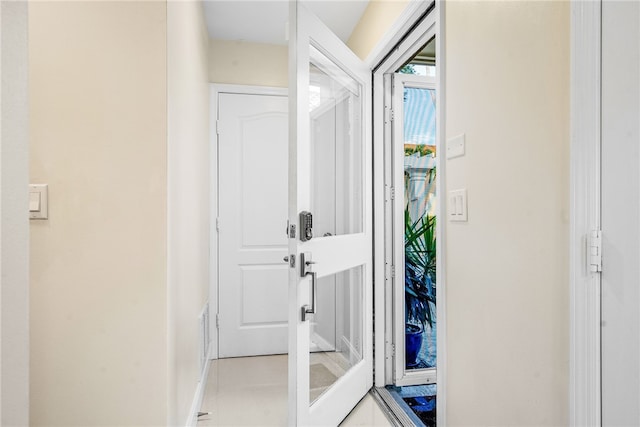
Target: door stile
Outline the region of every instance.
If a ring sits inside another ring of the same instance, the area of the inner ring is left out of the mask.
[[[300,48],[309,42],[298,30],[298,1],[292,0],[289,4],[289,109],[290,114],[289,127],[289,238],[289,257],[295,259],[294,263],[290,263],[289,274],[289,306],[302,307],[308,298],[302,291],[303,285],[308,283],[309,279],[300,277],[299,254],[299,239],[300,228],[298,212],[309,209],[310,204],[309,195],[305,190],[309,184],[308,172],[302,171],[300,165],[309,163],[308,131],[310,124],[309,116],[301,113],[300,106],[308,105],[308,92],[301,83],[309,80],[309,71],[307,65],[309,61],[308,50]],[[289,309],[289,322],[288,419],[289,425],[299,425],[301,420],[297,409],[309,407],[309,395],[303,391],[309,389],[308,378],[298,378],[298,366],[309,366],[309,355],[307,345],[308,340],[298,338],[308,332],[307,325],[302,321],[300,312]]]

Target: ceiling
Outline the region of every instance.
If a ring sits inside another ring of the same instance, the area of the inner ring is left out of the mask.
[[[286,24],[288,20],[288,12],[289,0],[204,0],[204,6],[209,36],[216,39],[235,40],[286,45],[285,32]],[[367,5],[370,0],[302,0],[303,4],[313,12],[336,34],[346,43],[355,26],[360,19]]]

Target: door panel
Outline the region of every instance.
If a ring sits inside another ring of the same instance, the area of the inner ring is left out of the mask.
[[[602,426],[623,426],[640,425],[640,193],[640,122],[640,2],[604,1],[602,5],[602,203],[603,262],[602,285]]]
[[[372,336],[371,221],[370,70],[333,34],[298,2],[294,1],[290,3],[290,74],[289,222],[296,228],[295,236],[289,239],[289,254],[296,257],[296,263],[289,271],[289,425],[338,425],[372,386]],[[304,234],[299,216],[300,212],[312,212],[312,239],[300,239]]]
[[[287,266],[282,259],[288,253],[285,229],[288,178],[286,169],[288,108],[286,96],[220,93],[218,102],[219,120],[219,295],[220,299],[219,358],[287,353]]]

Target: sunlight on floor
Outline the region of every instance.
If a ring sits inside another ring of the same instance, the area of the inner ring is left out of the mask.
[[[282,355],[212,360],[201,410],[212,414],[199,418],[198,427],[211,426],[223,427],[230,426],[287,426],[287,355]],[[371,396],[367,395],[344,421],[341,426],[392,426]]]

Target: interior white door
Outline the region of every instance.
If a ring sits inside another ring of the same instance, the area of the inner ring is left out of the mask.
[[[227,93],[220,93],[218,100],[219,266],[219,358],[287,353],[287,264],[282,260],[287,254],[286,220],[287,214],[288,105],[286,96]]]
[[[602,212],[603,254],[601,328],[602,362],[602,426],[640,426],[640,168],[640,2],[602,1],[602,7],[602,183]]]
[[[289,59],[290,128],[289,163],[289,219],[291,226],[289,237],[289,258],[295,258],[289,269],[289,425],[338,425],[372,386],[372,222],[370,117],[371,71],[316,17],[295,0],[290,4]],[[333,345],[325,338],[333,327]],[[312,213],[308,228],[302,218],[309,218],[304,212]],[[331,289],[336,290],[333,297],[322,296]]]

